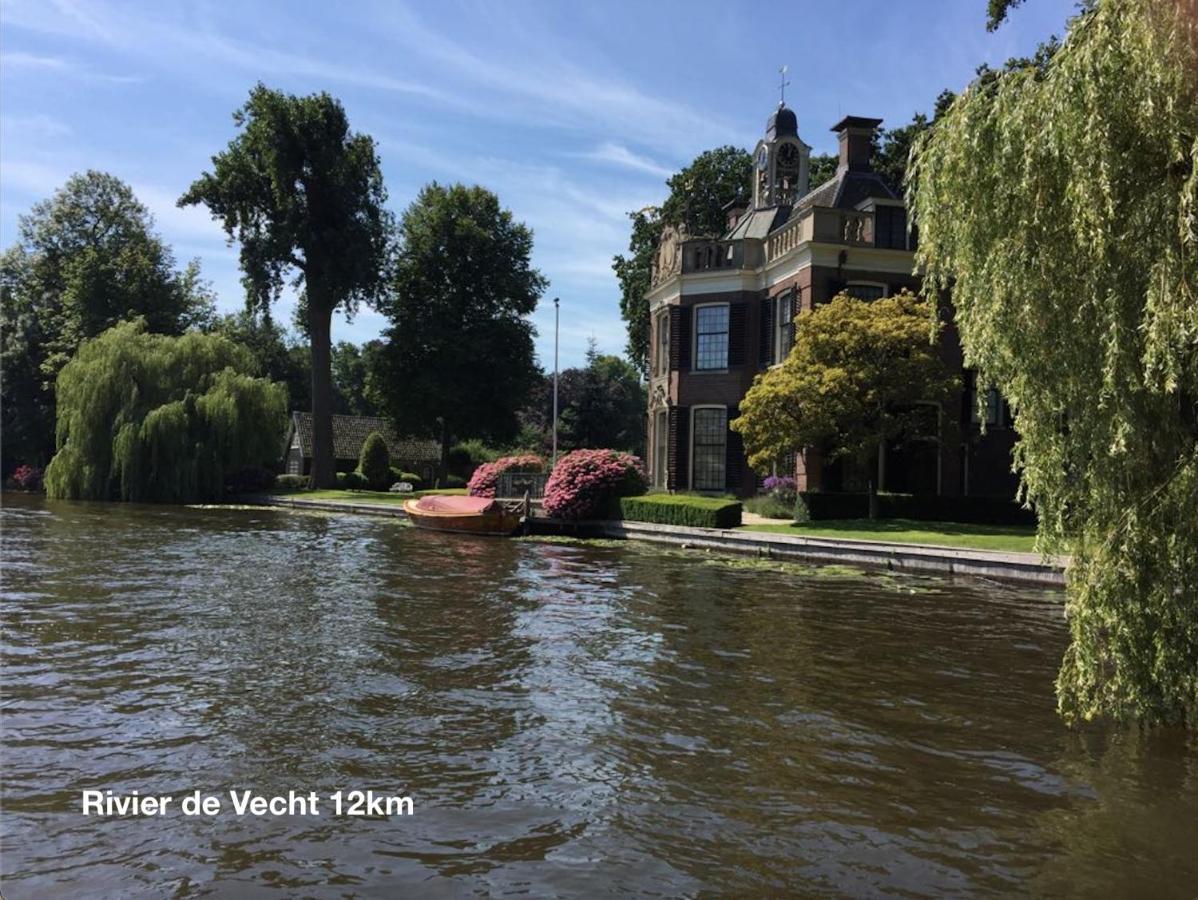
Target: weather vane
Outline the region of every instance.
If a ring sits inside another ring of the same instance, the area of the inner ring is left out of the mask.
[[[788,72],[788,65],[783,64],[779,69],[780,77],[779,92],[780,90],[780,107],[785,105],[784,95],[785,87],[791,83],[785,79]]]

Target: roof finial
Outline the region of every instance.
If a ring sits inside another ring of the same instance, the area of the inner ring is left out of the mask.
[[[785,87],[791,83],[785,79],[788,72],[788,65],[785,64],[779,67],[780,81],[779,87],[780,93],[779,109],[785,107],[785,101],[784,97]]]

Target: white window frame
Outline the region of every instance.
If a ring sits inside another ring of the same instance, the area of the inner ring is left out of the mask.
[[[783,344],[784,322],[782,314],[782,307],[784,299],[787,295],[791,295],[792,305],[792,315],[790,321],[792,329],[794,320],[798,313],[801,305],[801,292],[796,286],[780,293],[775,298],[773,347],[774,365],[780,365],[786,360],[782,348]],[[792,332],[792,348],[793,346],[793,330]]]
[[[728,406],[720,404],[698,404],[690,407],[688,429],[689,427],[688,446],[688,484],[691,490],[714,494],[724,493],[728,491],[727,476],[727,456]],[[695,432],[696,412],[704,410],[721,410],[724,415],[724,452],[725,456],[724,485],[720,488],[700,488],[695,486]]]
[[[850,288],[855,286],[862,287],[873,287],[882,289],[882,298],[890,296],[889,284],[875,281],[861,280],[852,280],[845,283],[844,289],[847,294]]]
[[[664,408],[658,410],[654,413],[653,426],[653,479],[654,487],[663,490],[668,487],[669,437],[669,410]]]
[[[702,373],[726,373],[728,369],[728,359],[730,347],[730,302],[725,302],[698,304],[692,307],[691,348],[691,371]],[[727,329],[725,333],[725,342],[724,365],[718,368],[699,368],[698,338],[699,310],[707,308],[716,308],[721,306],[727,310]]]
[[[654,376],[662,376],[668,374],[669,370],[670,340],[670,309],[666,307],[658,312],[655,317],[656,332],[654,336],[655,341],[654,348],[657,356],[653,372]]]

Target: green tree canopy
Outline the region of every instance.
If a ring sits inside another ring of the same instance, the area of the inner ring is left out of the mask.
[[[752,161],[748,151],[731,146],[724,146],[703,152],[687,166],[667,180],[669,194],[660,209],[651,207],[629,214],[632,224],[628,256],[618,255],[613,258],[613,266],[621,291],[620,309],[628,330],[627,355],[641,373],[647,372],[649,343],[649,313],[646,295],[650,287],[652,260],[664,225],[684,227],[691,236],[720,236],[726,231],[725,205],[737,197],[746,195],[751,181]]]
[[[272,466],[279,457],[286,412],[285,388],[252,376],[253,362],[248,352],[225,338],[192,332],[180,337],[149,334],[141,321],[121,323],[82,345],[58,377],[57,453],[45,471],[46,493],[53,498],[182,503],[217,499],[222,495],[225,478],[247,467]]]
[[[382,397],[385,387],[382,358],[384,342],[376,339],[366,342],[360,346],[344,341],[336,343],[332,349],[332,368],[334,392],[334,411],[339,414],[359,416],[380,416],[386,414]]]
[[[269,308],[261,309],[248,309],[218,317],[210,331],[228,338],[249,350],[255,363],[254,374],[286,385],[291,409],[306,411],[311,410],[311,355],[306,345],[300,343],[295,335],[274,321]]]
[[[1003,392],[1014,410],[1020,439],[1015,451],[1026,497],[1039,512],[1041,548],[1072,552],[1066,608],[1073,637],[1057,682],[1060,709],[1069,720],[1105,715],[1154,722],[1198,722],[1198,280],[1198,60],[1196,24],[1180,4],[1135,0],[1103,0],[1072,22],[1064,44],[1037,64],[990,73],[961,96],[916,147],[911,196],[922,234],[918,259],[930,294],[951,288],[966,361]]]
[[[403,215],[400,227],[401,245],[392,289],[382,309],[390,319],[381,379],[387,386],[382,398],[400,433],[433,435],[442,442],[443,468],[454,437],[482,437],[503,442],[519,430],[516,415],[536,377],[531,316],[547,281],[531,264],[533,233],[501,206],[497,195],[479,186],[427,184]]]
[[[72,176],[51,198],[37,204],[19,220],[17,243],[0,255],[0,349],[5,471],[19,460],[35,463],[48,459],[54,448],[54,380],[81,343],[122,320],[141,317],[150,331],[173,334],[208,324],[213,314],[213,298],[194,261],[178,272],[172,252],[155,232],[152,216],[123,181],[106,173],[89,171]]]
[[[783,364],[758,375],[740,406],[741,415],[730,426],[742,434],[750,465],[763,472],[784,455],[818,447],[832,459],[843,456],[863,462],[878,457],[879,445],[919,434],[927,420],[925,403],[940,403],[954,380],[928,330],[933,305],[905,291],[870,303],[843,294],[796,317],[794,344]]]
[[[593,339],[589,342],[585,366],[567,368],[559,374],[559,450],[588,449],[613,449],[639,454],[644,453],[644,424],[646,404],[646,388],[634,366],[621,357],[600,353]],[[546,374],[530,394],[529,402],[521,413],[523,444],[547,453],[552,445],[552,374]]]
[[[332,432],[331,317],[337,307],[352,312],[360,301],[373,301],[384,286],[388,251],[389,218],[384,208],[386,195],[374,143],[369,136],[351,132],[343,106],[326,92],[300,98],[259,85],[252,90],[249,101],[233,115],[240,132],[213,160],[213,172],[203,174],[180,199],[180,205],[203,203],[241,245],[240,260],[251,306],[264,308],[278,297],[287,274],[294,273],[293,285],[301,290],[312,357],[313,486],[329,487],[335,484]]]

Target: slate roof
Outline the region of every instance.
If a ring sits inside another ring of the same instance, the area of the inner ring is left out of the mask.
[[[333,429],[334,457],[338,460],[357,460],[366,439],[372,432],[377,431],[383,436],[392,460],[413,461],[440,461],[440,445],[435,441],[423,440],[407,437],[397,437],[389,421],[383,418],[340,415],[332,415]],[[299,435],[301,453],[306,459],[313,456],[312,414],[307,412],[293,412],[289,440],[293,432]]]

